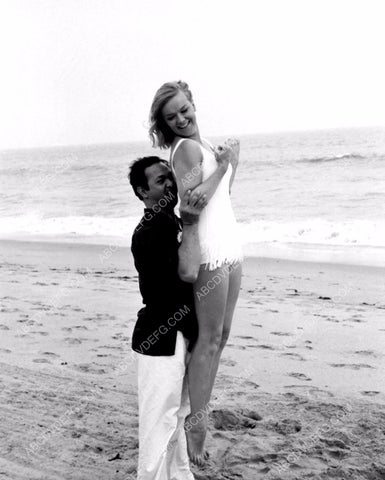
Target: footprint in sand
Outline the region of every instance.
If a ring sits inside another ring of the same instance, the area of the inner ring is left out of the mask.
[[[359,370],[363,368],[375,369],[373,368],[376,368],[372,366],[367,364],[361,364],[363,363],[357,364],[346,364],[340,363],[342,364],[334,363],[329,364],[329,365],[335,368],[349,368],[355,370]]]
[[[104,345],[98,347],[100,348],[114,350],[122,350],[122,347],[120,346]]]
[[[84,372],[94,374],[103,374],[107,372],[102,368],[97,368],[94,366],[90,364],[79,364],[74,366],[75,369]]]
[[[252,323],[252,326],[263,328],[262,325],[254,323]]]
[[[18,308],[6,308],[4,307],[0,309],[0,312],[5,313],[12,313],[20,311]]]
[[[334,448],[336,449],[325,449],[324,452],[332,457],[332,458],[340,460],[346,457],[350,453],[343,451],[345,450]]]
[[[220,362],[222,366],[223,365],[228,366],[228,367],[232,367],[236,365],[236,362],[230,359],[225,358],[221,358]]]
[[[258,345],[251,345],[255,348],[258,348],[268,350],[273,350],[273,351],[277,350],[277,348],[271,345],[264,344],[260,344]]]
[[[351,318],[343,320],[343,321],[347,322],[360,323],[366,323],[365,320],[363,320],[359,318],[351,317]]]
[[[257,340],[254,337],[250,336],[238,336],[240,335],[237,336],[235,337],[243,340]]]
[[[353,353],[355,354],[377,358],[378,356],[374,351],[368,350],[362,350],[358,351],[354,351]]]
[[[302,398],[295,393],[291,391],[283,393],[283,396],[288,398],[292,401],[295,401],[299,403],[301,402]],[[299,387],[301,386],[295,385],[285,385],[284,388],[290,388],[290,389]],[[303,387],[302,385],[301,387]]]
[[[298,296],[299,294],[297,289],[287,289],[287,290],[292,292],[290,293],[288,293],[287,296]]]
[[[242,415],[253,420],[258,421],[262,420],[262,416],[255,411],[254,410],[246,409],[241,409],[240,412]]]
[[[258,420],[261,420],[262,417],[256,412],[249,410],[242,410],[240,413],[234,410],[226,409],[220,409],[210,412],[210,416],[213,420],[214,424],[214,428],[218,430],[242,430],[250,428],[255,428]]]
[[[280,356],[286,356],[293,359],[302,361],[306,361],[306,359],[304,357],[297,353],[287,352],[280,354]]]
[[[53,352],[41,352],[42,355],[44,355],[52,357],[59,357],[59,355]]]
[[[381,392],[377,391],[361,391],[360,393],[365,396],[375,396],[379,394]]]
[[[310,399],[312,395],[317,397],[319,399],[321,395],[330,398],[334,398],[334,394],[326,390],[320,389],[319,387],[306,385],[286,385],[283,387],[291,390],[293,389],[302,390],[301,394],[305,394]],[[287,392],[283,395],[295,401],[303,403],[303,399],[299,397],[293,392]]]
[[[283,419],[283,420],[272,422],[270,423],[270,427],[275,431],[283,435],[294,434],[299,432],[302,430],[302,426],[300,422],[296,420],[290,419]]]
[[[291,372],[286,375],[300,380],[307,381],[311,381],[311,378],[306,375],[302,373],[296,372]]]
[[[265,465],[261,468],[258,468],[258,472],[261,474],[268,474],[272,472],[273,471],[270,467],[272,463],[275,463],[280,460],[279,456],[278,455],[274,453],[270,453],[262,454],[258,453],[258,454],[251,455],[247,463],[252,463],[261,464]],[[281,460],[283,464],[288,462],[285,462],[285,459],[284,456]]]
[[[320,437],[320,441],[327,445],[328,447],[342,449],[348,449],[349,447],[346,443],[346,442],[340,439],[336,438],[326,438]]]
[[[65,341],[70,344],[80,344],[83,342],[79,339],[77,338],[73,338],[68,337],[64,338],[64,340]]]
[[[280,336],[293,336],[293,334],[288,332],[272,331],[271,330],[270,334]]]

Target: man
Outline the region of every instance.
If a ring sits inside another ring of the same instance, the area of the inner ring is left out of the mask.
[[[219,160],[217,170],[203,183],[192,192],[188,191],[180,203],[180,214],[183,225],[174,212],[177,201],[177,188],[168,163],[158,157],[151,156],[138,159],[132,164],[129,176],[132,187],[136,195],[145,205],[144,215],[134,232],[131,247],[139,279],[139,287],[145,305],[139,312],[132,339],[132,348],[138,355],[139,442],[138,480],[194,480],[189,465],[184,427],[185,419],[189,412],[186,372],[188,353],[192,350],[198,331],[192,284],[197,278],[200,262],[200,251],[198,235],[198,216],[215,191],[228,166],[228,162]]]

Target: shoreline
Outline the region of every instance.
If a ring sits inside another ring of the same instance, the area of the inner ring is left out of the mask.
[[[273,244],[254,244],[244,247],[245,257],[245,261],[264,260],[275,260],[288,262],[348,266],[356,268],[385,269],[385,256],[381,258],[381,261],[377,262],[379,253],[385,252],[385,248],[381,247],[351,247],[351,251],[347,254],[348,248],[340,246],[328,246],[320,244],[283,244],[279,245]],[[118,243],[116,237],[104,237],[102,241],[97,240],[92,242],[91,238],[85,237],[80,237],[85,241],[79,241],[79,237],[72,239],[61,239],[58,241],[51,238],[39,236],[20,237],[14,238],[0,237],[0,244],[30,244],[32,249],[40,249],[44,245],[49,249],[58,247],[63,248],[69,247],[83,249],[96,249],[113,253],[118,250],[126,250],[130,252],[130,245],[127,240],[122,238]],[[365,252],[373,259],[370,260],[361,258]],[[357,260],[357,250],[361,251]],[[318,258],[314,257],[318,254]]]

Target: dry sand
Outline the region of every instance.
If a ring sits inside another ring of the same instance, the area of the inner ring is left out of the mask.
[[[211,454],[209,463],[203,470],[193,469],[197,480],[242,479],[248,480],[269,479],[385,479],[385,271],[377,268],[258,259],[249,259],[245,262],[243,283],[230,340],[224,352],[213,397],[208,448]],[[0,246],[1,315],[0,366],[0,478],[16,480],[134,480],[138,451],[137,430],[136,363],[130,348],[130,339],[137,312],[141,305],[136,274],[129,249],[88,245],[1,241]]]

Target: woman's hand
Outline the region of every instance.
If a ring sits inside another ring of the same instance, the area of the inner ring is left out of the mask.
[[[198,187],[192,191],[188,190],[186,191],[181,199],[179,210],[180,216],[184,225],[192,225],[198,223],[200,214],[203,209],[207,204],[207,195],[199,191]]]
[[[218,167],[222,168],[226,173],[228,166],[232,159],[233,154],[231,145],[223,144],[215,147],[214,146],[214,151],[217,163],[218,163]]]
[[[229,146],[232,150],[233,154],[231,159],[230,161],[234,171],[238,165],[239,161],[240,146],[240,142],[238,139],[234,138],[229,138],[225,141],[225,145]]]

